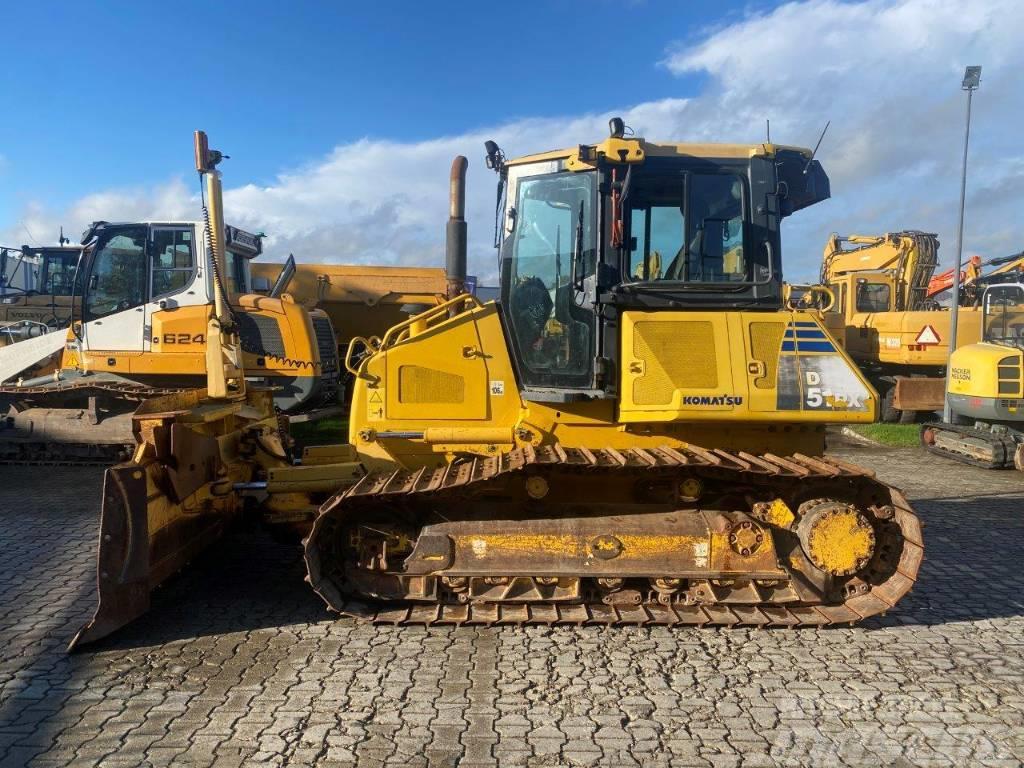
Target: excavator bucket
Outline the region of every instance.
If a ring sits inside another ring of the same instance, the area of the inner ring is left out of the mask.
[[[232,490],[235,484],[250,482],[259,464],[239,455],[243,433],[255,431],[263,441],[277,442],[276,423],[269,391],[251,391],[243,401],[206,400],[203,390],[191,390],[145,401],[132,418],[137,445],[133,460],[107,469],[104,482],[97,566],[98,603],[94,616],[70,642],[69,650],[102,638],[148,611],[151,592],[217,538],[240,511],[244,499]]]

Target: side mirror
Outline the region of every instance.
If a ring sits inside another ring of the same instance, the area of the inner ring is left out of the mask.
[[[268,278],[260,276],[254,276],[251,280],[253,292],[264,295],[270,294],[271,284]]]

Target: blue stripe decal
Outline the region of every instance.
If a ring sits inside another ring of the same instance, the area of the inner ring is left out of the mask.
[[[829,341],[801,341],[795,342],[792,340],[785,340],[782,344],[782,352],[836,352],[835,348]]]
[[[817,323],[812,321],[799,321],[794,324],[800,328],[807,328],[805,327],[817,328],[819,327]]]
[[[793,329],[788,329],[784,335],[785,338],[795,338],[802,339],[827,339],[826,335],[823,331],[815,329],[799,329],[794,332]]]

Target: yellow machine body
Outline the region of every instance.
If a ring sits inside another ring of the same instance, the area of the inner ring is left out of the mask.
[[[816,312],[785,308],[779,222],[830,195],[827,176],[809,150],[773,145],[655,143],[626,137],[620,120],[605,141],[509,161],[488,141],[488,165],[500,173],[501,299],[487,304],[466,293],[465,157],[452,163],[446,268],[449,299],[391,327],[382,337],[352,338],[342,364],[355,377],[347,445],[307,450],[296,465],[258,388],[217,408],[216,399],[136,417],[139,444],[134,460],[109,471],[99,560],[135,560],[136,552],[124,556],[125,520],[185,519],[194,505],[232,515],[239,495],[252,491],[266,521],[302,531],[309,583],[335,611],[395,623],[636,623],[810,626],[851,622],[891,609],[914,584],[923,553],[920,525],[901,493],[854,466],[825,456],[825,425],[874,421],[878,396]],[[138,615],[122,595],[134,586],[109,585],[82,640],[93,640]],[[184,469],[183,455],[212,456],[209,462]],[[137,490],[114,484],[137,471]]]
[[[667,441],[713,444],[724,448],[782,453],[823,451],[824,423],[866,423],[876,419],[877,399],[871,387],[811,313],[629,312],[623,318],[622,398],[557,405],[525,401],[520,394],[497,306],[459,298],[455,303],[471,305],[451,319],[444,305],[388,332],[379,349],[359,366],[349,424],[349,439],[367,463],[396,462],[410,468],[443,461],[462,451],[487,456],[524,445],[608,446],[617,448],[660,445]]]
[[[117,350],[64,348],[62,367],[95,372],[108,372],[129,375],[158,375],[204,377],[206,368],[207,324],[210,310],[208,306],[198,305],[158,311],[152,315],[150,350]],[[243,349],[246,370],[255,375],[262,373],[268,377],[291,376],[312,376],[319,367],[319,356],[313,320],[325,317],[324,313],[312,313],[287,294],[278,300],[255,294],[235,297],[235,312],[250,318],[261,318],[253,324],[274,338],[275,354],[260,355]]]

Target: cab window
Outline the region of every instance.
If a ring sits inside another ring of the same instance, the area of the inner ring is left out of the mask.
[[[71,296],[74,289],[75,277],[77,269],[77,254],[47,254],[44,259],[41,288],[43,292],[57,296]]]
[[[628,198],[629,262],[626,266],[629,281],[712,282],[748,282],[755,279],[755,272],[746,251],[745,236],[745,187],[742,177],[737,174],[688,173],[662,176],[641,176],[633,179]],[[769,273],[766,263],[756,270],[756,280],[766,279]]]
[[[146,300],[147,278],[146,258],[147,228],[143,226],[109,231],[101,234],[94,247],[93,265],[89,281],[86,308],[87,319],[101,317],[142,305]]]
[[[1003,285],[989,288],[984,294],[984,330],[983,337],[985,341],[1024,348],[1024,286],[1016,285]]]
[[[878,312],[887,312],[890,308],[890,285],[861,282],[857,284],[856,299],[856,311],[861,312],[873,313]]]
[[[152,297],[157,297],[181,291],[191,283],[195,267],[192,228],[153,228],[151,249],[152,257]]]
[[[593,312],[578,305],[576,295],[579,282],[593,271],[596,252],[592,211],[594,192],[594,173],[557,173],[522,178],[518,184],[511,244],[511,259],[507,266],[506,299],[515,344],[525,385],[542,387],[589,385],[593,358]]]

